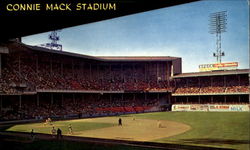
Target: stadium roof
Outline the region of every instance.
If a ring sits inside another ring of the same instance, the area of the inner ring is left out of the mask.
[[[76,53],[69,52],[56,50],[44,48],[42,47],[36,46],[24,45],[31,50],[39,51],[44,52],[57,54],[64,55],[68,56],[81,58],[88,59],[97,60],[101,60],[96,57],[91,56],[87,55],[80,54]]]
[[[54,50],[42,47],[37,46],[33,46],[27,45],[23,43],[15,42],[14,45],[19,46],[26,48],[30,49],[28,50],[33,50],[42,52],[58,54],[67,56],[81,58],[85,59],[101,61],[112,62],[122,62],[139,61],[137,62],[146,61],[171,61],[176,59],[180,59],[180,57],[161,56],[113,56],[92,56],[81,54],[69,52],[64,51]]]
[[[3,8],[0,14],[1,24],[0,32],[1,34],[0,39],[0,43],[8,41],[10,39],[17,38],[34,34],[56,30],[69,27],[85,24],[98,21],[109,19],[122,16],[138,13],[146,11],[183,4],[191,2],[199,1],[201,0],[155,0],[151,1],[139,0],[128,0],[130,1],[122,0],[116,0],[114,1],[110,0],[106,1],[107,2],[115,2],[121,6],[118,10],[114,11],[101,11],[101,13],[96,13],[97,11],[93,12],[89,11],[81,12],[83,11],[62,11],[52,11],[54,12],[46,11],[34,11],[31,13],[19,12],[21,13],[15,13],[5,12]],[[3,1],[1,8],[10,2],[8,1]],[[77,1],[72,0],[67,1],[74,3]],[[59,0],[55,0],[54,2],[60,2]],[[18,18],[21,21],[17,21]],[[40,2],[41,3],[47,3],[45,2]]]
[[[234,70],[226,70],[214,71],[200,72],[184,73],[173,76],[172,78],[180,78],[195,77],[209,76],[213,76],[228,75],[232,75],[245,74],[249,74],[249,69],[238,69]]]
[[[177,57],[163,56],[98,56],[98,58],[99,58],[106,61],[120,61],[118,62],[125,61],[171,61],[175,59],[179,59],[181,57]]]

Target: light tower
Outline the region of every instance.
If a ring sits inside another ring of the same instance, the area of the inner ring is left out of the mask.
[[[227,11],[220,11],[222,12],[211,13],[209,17],[210,24],[209,25],[209,32],[212,34],[216,34],[216,52],[214,53],[213,54],[214,57],[216,57],[217,63],[221,63],[221,57],[224,56],[225,56],[225,54],[221,49],[221,33],[226,32],[226,27],[227,15]]]
[[[49,39],[53,42],[49,43],[48,47],[49,45],[50,47],[50,49],[56,49],[62,51],[62,45],[57,43],[60,39],[60,38],[57,34],[57,32],[60,32],[60,30],[54,30],[56,31],[52,31],[50,35],[49,33]]]
[[[39,45],[39,46],[55,50],[59,50],[62,51],[62,45],[57,43],[60,39],[60,38],[57,33],[58,32],[62,31],[60,30],[54,30],[56,31],[52,31],[49,35],[49,37],[48,35],[49,40],[51,40],[51,43],[47,43]]]

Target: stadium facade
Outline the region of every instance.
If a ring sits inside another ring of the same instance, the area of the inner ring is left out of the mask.
[[[97,57],[47,49],[41,47],[31,46],[16,42],[11,42],[1,47],[0,53],[0,98],[1,120],[25,119],[51,117],[85,117],[109,115],[166,110],[170,110],[172,104],[249,104],[249,69],[244,69],[188,73],[182,73],[182,62],[180,57],[171,57],[167,56],[153,57],[107,57],[99,56]]]

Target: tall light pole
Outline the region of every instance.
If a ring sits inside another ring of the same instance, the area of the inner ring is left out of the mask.
[[[62,30],[57,30],[53,31],[49,34],[48,39],[51,40],[51,43],[47,43],[38,45],[39,46],[47,48],[53,50],[58,50],[62,51],[62,45],[60,44],[58,44],[58,42],[60,39],[59,35],[57,33],[61,31]]]
[[[50,41],[51,39],[50,48],[52,49],[56,49],[62,51],[62,45],[57,43],[60,39],[60,38],[57,33],[61,31],[59,30],[55,30],[54,32],[53,30],[49,36]]]
[[[217,63],[221,63],[221,57],[226,55],[224,54],[226,53],[222,52],[221,45],[221,33],[226,32],[226,27],[227,15],[227,11],[220,11],[222,12],[211,13],[209,17],[210,24],[209,25],[209,32],[212,34],[216,34],[216,52],[214,53],[213,54],[214,57],[216,57]]]

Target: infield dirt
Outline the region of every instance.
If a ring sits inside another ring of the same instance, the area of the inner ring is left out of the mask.
[[[162,138],[164,138],[180,134],[185,132],[191,129],[191,127],[185,124],[177,122],[171,121],[161,120],[137,119],[132,118],[134,117],[122,117],[122,121],[123,125],[118,127],[118,117],[110,117],[108,118],[83,119],[85,123],[86,122],[90,122],[111,123],[117,123],[117,125],[110,127],[92,130],[83,131],[77,132],[74,133],[74,136],[89,137],[101,138],[112,139],[128,140],[137,141],[150,141]],[[161,127],[158,126],[160,120],[161,124]],[[83,121],[83,120],[79,120],[79,121]]]

